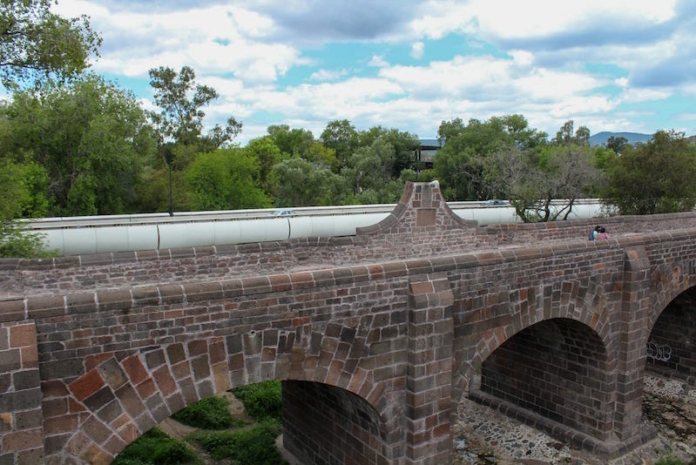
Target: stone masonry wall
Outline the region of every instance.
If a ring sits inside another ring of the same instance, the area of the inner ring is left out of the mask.
[[[507,400],[555,421],[588,434],[601,440],[610,439],[613,417],[611,413],[613,409],[605,385],[611,377],[606,368],[606,353],[601,341],[590,329],[570,320],[554,320],[537,324],[514,336],[493,353],[482,365],[481,389],[502,399]]]
[[[586,241],[587,233],[599,222],[607,226],[613,237],[628,234],[649,234],[654,231],[673,230],[696,227],[696,214],[690,213],[633,217],[620,217],[535,224],[516,223],[478,227],[475,222],[465,221],[453,214],[442,198],[436,182],[425,186],[409,184],[394,213],[378,225],[360,229],[354,237],[307,238],[276,242],[210,247],[202,247],[134,252],[110,253],[36,260],[0,259],[0,299],[11,299],[27,294],[47,294],[180,282],[197,282],[323,268],[327,262],[337,266],[421,257],[441,256],[472,251],[559,241]]]
[[[33,465],[41,463],[44,457],[43,434],[44,419],[42,414],[38,356],[36,348],[36,329],[34,323],[30,321],[0,323],[0,464]]]
[[[283,445],[304,463],[344,464],[348,465],[383,464],[390,463],[391,451],[385,446],[386,434],[381,428],[381,419],[371,406],[361,398],[347,391],[319,383],[283,381]]]
[[[661,314],[654,326],[648,339],[647,362],[647,369],[664,375],[693,381],[696,377],[696,289],[692,288],[675,298]]]

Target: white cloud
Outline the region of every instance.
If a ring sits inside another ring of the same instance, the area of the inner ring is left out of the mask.
[[[383,56],[375,55],[373,55],[370,60],[368,64],[368,66],[377,67],[384,67],[389,65],[389,63],[385,60]]]
[[[424,51],[424,43],[419,41],[413,44],[412,43],[411,52],[411,56],[416,59],[420,59],[423,55]]]
[[[332,70],[320,69],[310,75],[310,80],[317,81],[334,81],[347,74],[347,71],[343,70]]]
[[[649,101],[655,101],[665,99],[671,96],[674,93],[668,90],[656,89],[650,89],[646,88],[642,89],[634,88],[629,88],[622,93],[620,97],[622,101],[629,103],[633,103]]]

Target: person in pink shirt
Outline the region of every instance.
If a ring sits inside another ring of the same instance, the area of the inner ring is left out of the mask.
[[[605,227],[601,227],[598,234],[597,233],[596,239],[599,240],[605,239],[609,239],[609,235],[606,231]]]

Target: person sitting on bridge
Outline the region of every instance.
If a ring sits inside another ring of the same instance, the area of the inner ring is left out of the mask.
[[[596,235],[596,239],[599,240],[605,239],[609,239],[609,235],[606,231],[605,227],[601,227],[598,234]]]
[[[588,239],[591,241],[597,240],[596,239],[598,234],[599,234],[601,227],[599,225],[595,227],[595,229],[590,232],[589,235]]]

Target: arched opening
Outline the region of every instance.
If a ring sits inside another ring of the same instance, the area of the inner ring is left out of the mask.
[[[199,463],[195,460],[230,460],[245,463],[281,464],[286,459],[301,463],[384,463],[389,450],[383,447],[385,438],[378,413],[362,398],[346,390],[320,383],[300,381],[282,381],[282,402],[279,382],[270,381],[241,387],[219,395],[206,398],[177,412],[131,444],[116,457],[115,463],[147,463],[155,457],[153,463],[171,460],[181,463]],[[282,447],[276,451],[276,438],[282,432]],[[243,406],[228,404],[230,398]]]
[[[300,381],[283,381],[283,442],[286,449],[299,459],[301,463],[313,464],[326,463],[351,463],[360,464],[387,463],[393,458],[380,417],[373,407],[362,398],[346,390],[320,383]]]
[[[538,323],[520,332],[505,342],[484,361],[481,367],[480,391],[523,408],[558,423],[603,441],[611,437],[613,408],[610,392],[611,385],[607,353],[603,342],[592,329],[581,323],[568,319],[555,319]]]
[[[687,380],[693,385],[696,380],[694,376],[696,372],[696,287],[692,287],[680,294],[670,302],[657,319],[648,338],[646,352],[646,371],[654,373],[663,377]]]

